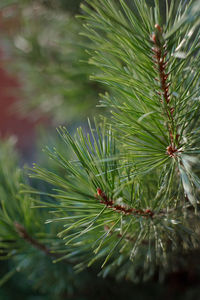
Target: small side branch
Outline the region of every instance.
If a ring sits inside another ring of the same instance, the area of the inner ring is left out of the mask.
[[[32,237],[29,234],[24,227],[20,224],[16,222],[14,223],[15,229],[20,237],[24,239],[24,240],[35,248],[41,251],[47,255],[55,258],[61,257],[59,255],[55,253],[51,253],[51,252],[46,246],[42,244]]]
[[[126,215],[131,215],[147,217],[151,218],[154,216],[154,212],[152,210],[148,209],[145,210],[133,208],[116,204],[115,204],[113,200],[109,199],[105,193],[99,188],[97,188],[97,196],[100,197],[100,203],[104,204],[105,205],[109,208],[120,213],[122,213]]]

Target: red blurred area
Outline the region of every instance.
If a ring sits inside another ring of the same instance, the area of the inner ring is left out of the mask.
[[[19,149],[23,153],[30,153],[34,144],[35,136],[35,130],[36,126],[40,123],[45,123],[48,121],[44,118],[36,121],[32,121],[28,118],[24,118],[20,117],[18,113],[14,109],[14,105],[16,101],[20,101],[20,85],[17,79],[6,71],[4,62],[3,57],[3,53],[0,48],[0,138],[6,138],[12,135],[15,135],[17,139],[17,145]]]
[[[0,138],[6,138],[12,135],[15,135],[17,139],[17,145],[19,149],[23,152],[29,152],[34,141],[35,137],[35,124],[29,120],[25,118],[24,119],[20,118],[13,108],[16,101],[19,101],[20,96],[20,85],[17,79],[6,71],[6,67],[7,65],[4,59],[4,54],[2,49],[0,47]],[[13,36],[20,27],[20,18],[19,11],[16,6],[11,6],[0,11],[0,32],[2,35]],[[4,45],[4,41],[2,38],[2,45]]]
[[[18,112],[13,108],[16,107],[16,102],[19,101],[22,96],[21,88],[19,83],[21,80],[11,73],[8,69],[12,64],[14,60],[10,57],[9,50],[10,45],[6,43],[4,37],[12,38],[19,32],[22,25],[21,22],[21,15],[19,7],[16,5],[12,5],[0,10],[0,38],[2,37],[0,48],[0,138],[6,138],[10,136],[16,136],[18,149],[21,151],[24,156],[29,155],[33,153],[36,131],[36,127],[40,124],[45,124],[49,123],[48,119],[44,116],[45,117],[39,119],[35,118],[35,120],[31,119],[30,120],[30,116],[24,117],[20,116]]]

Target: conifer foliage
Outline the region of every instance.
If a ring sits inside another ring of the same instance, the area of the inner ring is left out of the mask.
[[[86,137],[80,128],[74,138],[62,127],[59,132],[66,145],[74,151],[74,160],[68,161],[55,150],[49,155],[66,169],[66,175],[62,178],[51,172],[35,167],[35,177],[50,183],[56,188],[54,197],[58,200],[55,211],[56,217],[48,222],[63,221],[65,229],[58,234],[66,240],[67,257],[75,256],[84,257],[78,268],[92,264],[97,260],[101,260],[104,274],[118,268],[117,276],[125,276],[135,279],[137,275],[147,277],[158,268],[161,270],[170,268],[170,260],[173,255],[186,252],[198,247],[198,206],[200,181],[198,176],[199,134],[199,17],[198,2],[187,2],[166,1],[166,16],[161,15],[158,0],[151,9],[145,1],[134,1],[132,9],[125,1],[87,1],[83,6],[86,34],[94,41],[94,49],[90,50],[90,62],[100,70],[92,78],[109,86],[111,92],[101,96],[103,105],[109,108],[113,117],[104,121],[104,125],[90,126],[90,133]],[[88,252],[94,253],[92,259]]]
[[[54,254],[54,262],[72,260],[75,264],[75,269],[79,271],[97,262],[101,264],[102,269],[100,273],[104,276],[111,272],[118,278],[128,278],[134,281],[146,280],[158,272],[161,276],[183,265],[183,257],[199,250],[199,206],[200,176],[199,156],[200,152],[199,135],[200,121],[199,117],[200,27],[200,18],[199,1],[165,1],[165,16],[161,11],[158,0],[155,0],[151,8],[145,0],[124,1],[104,0],[86,0],[82,7],[85,26],[84,34],[93,41],[92,47],[88,50],[91,56],[89,63],[97,67],[99,73],[93,75],[92,79],[104,84],[110,89],[108,93],[101,95],[101,106],[107,107],[111,114],[106,118],[98,118],[94,121],[89,121],[90,131],[86,134],[80,127],[73,138],[64,127],[59,128],[58,132],[63,142],[63,153],[55,149],[47,149],[48,156],[60,166],[57,171],[35,165],[30,176],[48,185],[48,191],[42,192],[24,185],[21,193],[34,199],[35,209],[44,208],[49,210],[50,214],[46,220],[47,224],[59,224],[56,239],[58,240],[56,248],[48,246],[48,252]],[[73,152],[70,160],[64,156],[69,151]],[[21,232],[19,223],[15,228]]]

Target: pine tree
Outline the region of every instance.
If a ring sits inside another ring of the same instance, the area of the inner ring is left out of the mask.
[[[97,116],[95,120],[88,121],[90,131],[86,133],[80,127],[73,138],[64,126],[57,129],[64,146],[61,150],[47,148],[46,152],[58,167],[45,168],[36,164],[29,174],[33,179],[32,184],[14,180],[14,186],[10,178],[12,171],[6,176],[7,172],[2,168],[2,175],[6,180],[6,192],[1,194],[9,195],[10,205],[3,198],[1,206],[1,221],[3,226],[0,232],[3,258],[8,257],[19,263],[26,251],[24,245],[31,247],[51,257],[54,262],[71,263],[78,272],[94,265],[98,266],[100,274],[105,277],[109,274],[120,280],[124,279],[139,282],[158,276],[161,281],[170,273],[182,270],[192,270],[193,274],[199,274],[197,262],[199,253],[199,194],[200,188],[199,169],[199,79],[200,63],[199,56],[200,18],[199,1],[166,1],[164,15],[157,0],[150,7],[145,0],[124,1],[104,0],[86,0],[82,6],[85,29],[84,34],[94,42],[88,51],[90,55],[89,63],[98,68],[98,73],[92,75],[91,79],[106,85],[108,92],[101,95],[100,106],[106,107],[109,112],[105,118]],[[71,153],[71,159],[65,153]]]

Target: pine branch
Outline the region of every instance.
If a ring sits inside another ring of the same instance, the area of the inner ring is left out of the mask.
[[[64,156],[57,150],[48,150],[49,156],[63,168],[62,174],[68,174],[64,177],[56,173],[35,166],[32,176],[50,183],[52,187],[52,191],[48,193],[42,193],[43,197],[47,196],[56,199],[52,202],[36,201],[38,207],[46,207],[54,209],[55,218],[48,219],[48,223],[61,222],[65,224],[63,230],[59,233],[59,237],[64,239],[70,253],[65,255],[63,259],[75,258],[77,255],[82,257],[82,263],[77,265],[78,270],[91,265],[96,261],[104,259],[103,267],[111,259],[114,263],[118,259],[117,248],[121,245],[124,257],[144,261],[137,252],[146,253],[150,251],[151,259],[147,256],[147,266],[155,268],[155,258],[161,268],[168,265],[168,256],[173,255],[173,249],[181,245],[183,236],[184,240],[183,248],[186,249],[191,242],[189,237],[195,238],[195,234],[188,225],[188,220],[183,217],[182,211],[187,208],[181,206],[181,203],[175,205],[177,191],[173,192],[173,197],[164,190],[153,197],[152,191],[157,189],[154,183],[150,184],[151,176],[147,176],[149,192],[145,187],[145,183],[138,180],[136,175],[133,182],[130,178],[132,164],[128,165],[128,159],[123,163],[124,156],[117,156],[118,150],[111,130],[107,131],[104,126],[100,132],[98,126],[95,130],[91,127],[91,133],[86,137],[79,128],[76,135],[73,139],[65,128],[60,128],[59,132],[69,151],[74,150],[74,156],[72,161],[66,161]],[[170,182],[173,173],[173,169],[165,175],[163,181],[172,186]],[[93,259],[89,258],[87,254],[91,247],[95,249]],[[129,178],[129,182],[121,180],[126,172],[130,172],[124,178]],[[27,193],[38,193],[27,189]],[[92,135],[93,140],[89,140]],[[63,153],[67,152],[63,148]],[[77,245],[82,246],[77,249]]]
[[[166,115],[167,115],[168,120],[168,124],[169,134],[171,142],[171,145],[167,147],[167,152],[171,158],[178,151],[176,147],[178,134],[176,137],[176,141],[174,141],[173,135],[173,130],[172,125],[174,120],[173,117],[174,108],[169,106],[170,104],[170,98],[169,91],[170,83],[167,83],[167,81],[169,74],[170,73],[166,74],[167,62],[166,63],[167,50],[166,52],[167,45],[163,44],[164,40],[162,36],[162,28],[157,24],[156,23],[155,27],[157,30],[157,34],[154,33],[152,36],[152,40],[155,46],[152,50],[154,54],[156,69],[159,73],[159,79],[160,83],[161,93],[157,93],[163,98],[161,102],[164,106]]]
[[[14,226],[15,228],[20,237],[22,238],[28,243],[37,249],[43,252],[47,255],[53,257],[57,257],[57,254],[51,252],[46,246],[47,245],[42,244],[35,239],[29,235],[25,228],[20,224],[16,222],[15,221]]]
[[[91,49],[91,58],[90,63],[99,68],[99,74],[94,78],[109,86],[110,91],[102,96],[102,104],[111,109],[113,118],[104,119],[101,124],[89,125],[90,130],[87,135],[79,128],[74,137],[62,126],[58,131],[63,143],[63,149],[47,149],[48,155],[59,167],[55,169],[39,167],[35,164],[31,177],[48,184],[48,191],[38,191],[26,186],[23,191],[23,197],[27,195],[34,200],[35,208],[47,208],[51,213],[46,222],[50,224],[59,224],[58,236],[64,240],[55,247],[65,254],[61,259],[81,259],[76,269],[80,270],[100,260],[105,273],[118,270],[135,281],[139,267],[145,278],[154,273],[155,269],[165,272],[170,269],[170,258],[179,253],[186,252],[199,247],[198,229],[199,223],[198,211],[200,186],[198,157],[200,153],[199,134],[199,66],[200,47],[194,33],[200,34],[197,22],[197,12],[191,18],[192,0],[188,6],[172,1],[163,21],[159,7],[159,1],[155,1],[154,10],[150,9],[144,0],[134,0],[135,10],[131,10],[125,1],[87,0],[84,6],[87,35],[94,41],[96,50]],[[23,241],[49,255],[50,250],[30,235],[22,216],[16,228]],[[72,153],[71,160],[65,153]],[[94,253],[91,259],[91,248]],[[158,75],[158,82],[154,79]],[[23,229],[20,224],[25,224]]]

